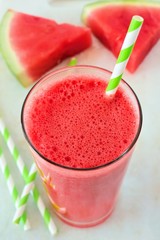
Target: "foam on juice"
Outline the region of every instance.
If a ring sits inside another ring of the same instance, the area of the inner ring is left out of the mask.
[[[34,98],[28,109],[24,119],[27,127],[26,130],[30,140],[35,148],[43,155],[47,158],[55,162],[65,166],[77,168],[90,168],[105,164],[106,163],[112,161],[123,153],[128,147],[134,139],[137,129],[137,122],[136,112],[133,108],[131,101],[121,88],[119,88],[114,98],[111,101],[105,94],[106,83],[99,79],[93,79],[90,77],[87,78],[82,76],[83,77],[67,78],[67,79],[57,83],[53,86],[49,86],[43,91],[34,96]]]

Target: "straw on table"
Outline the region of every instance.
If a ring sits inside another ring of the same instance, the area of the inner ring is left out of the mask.
[[[69,66],[73,66],[77,65],[77,58],[76,57],[72,57],[69,62],[68,65]]]
[[[19,194],[16,186],[12,176],[11,173],[9,166],[7,163],[7,162],[3,153],[3,151],[1,147],[0,145],[0,167],[5,178],[10,194],[14,202],[16,209],[19,201]],[[22,214],[20,219],[21,221],[24,225],[24,229],[26,230],[30,229],[30,224],[28,219],[27,216],[26,212],[24,210],[23,214]]]
[[[28,169],[23,160],[18,149],[14,143],[14,142],[10,134],[8,129],[5,125],[5,124],[1,117],[0,120],[0,132],[2,135],[13,158],[15,161],[16,165],[25,181],[27,184],[27,180],[29,172]],[[42,216],[44,221],[46,224],[51,234],[54,235],[57,233],[57,229],[55,224],[52,218],[50,213],[46,207],[44,203],[36,186],[35,185],[32,191],[33,197]]]
[[[125,38],[123,44],[116,62],[116,64],[115,66],[108,85],[106,89],[106,94],[108,95],[112,95],[116,93],[118,87],[124,71],[132,52],[138,36],[143,23],[143,18],[139,16],[133,16],[130,24]]]
[[[28,199],[30,193],[34,186],[34,181],[36,177],[37,171],[37,169],[35,163],[33,163],[30,170],[27,181],[27,183],[24,188],[22,192],[22,194],[19,200],[17,210],[14,216],[13,222],[18,224],[20,221],[21,217],[23,214],[26,208],[26,206]]]

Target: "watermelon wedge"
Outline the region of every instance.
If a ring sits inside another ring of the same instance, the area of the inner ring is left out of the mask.
[[[134,72],[154,45],[156,44],[160,37],[160,4],[156,3],[152,4],[143,2],[138,2],[134,1],[130,2],[112,2],[104,1],[102,2],[96,2],[85,6],[82,13],[82,19],[85,24],[90,27],[93,33],[107,48],[111,50],[116,57],[118,56],[120,50],[125,36],[131,19],[133,15],[141,15],[144,19],[144,23],[129,61],[127,65],[127,69],[131,72]]]
[[[76,26],[69,24],[58,24],[54,21],[40,17],[33,16],[28,14],[17,12],[13,10],[8,10],[4,16],[1,23],[0,28],[0,49],[3,56],[10,69],[24,86],[28,86],[35,81],[45,73],[65,58],[72,56],[82,51],[87,48],[91,45],[91,31],[85,27]]]

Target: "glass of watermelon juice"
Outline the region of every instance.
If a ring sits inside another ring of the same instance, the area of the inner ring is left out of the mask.
[[[122,80],[116,93],[113,98],[108,97],[105,92],[111,73],[101,68],[89,66],[76,66],[74,67],[67,67],[60,70],[50,72],[41,78],[33,87],[28,94],[24,102],[22,110],[22,127],[26,138],[29,144],[43,182],[50,200],[57,215],[65,222],[71,225],[79,227],[88,227],[96,225],[108,218],[114,209],[120,187],[129,161],[140,133],[142,124],[142,114],[140,104],[135,94],[129,85],[123,80]]]

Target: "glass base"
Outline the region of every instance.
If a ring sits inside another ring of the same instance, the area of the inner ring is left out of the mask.
[[[111,212],[106,213],[108,214],[104,216],[103,217],[98,219],[98,220],[90,222],[86,222],[88,223],[84,222],[83,223],[81,222],[76,222],[68,219],[61,215],[57,213],[56,213],[61,220],[65,223],[71,226],[80,228],[84,228],[93,227],[102,223],[109,218],[112,213],[114,209],[113,207],[110,211]]]

